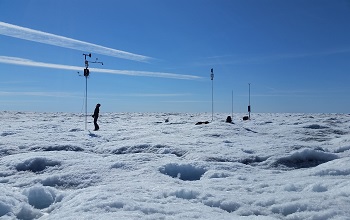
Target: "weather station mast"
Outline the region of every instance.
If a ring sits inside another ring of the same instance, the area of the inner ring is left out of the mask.
[[[97,57],[96,60],[92,62],[87,60],[87,57],[90,57],[91,59],[91,53],[87,54],[83,53],[85,63],[84,76],[86,80],[85,85],[85,130],[87,130],[87,105],[88,97],[87,93],[88,83],[88,78],[90,74],[89,67],[89,62],[92,63],[99,63],[103,65],[103,62],[99,62]]]

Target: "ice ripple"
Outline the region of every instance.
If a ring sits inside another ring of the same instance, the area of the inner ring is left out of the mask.
[[[145,144],[140,144],[138,145],[130,146],[126,146],[115,149],[110,153],[115,154],[128,154],[145,153],[164,154],[173,154],[177,156],[178,157],[180,157],[186,154],[186,151],[179,149],[174,148],[164,145],[159,144],[155,145]]]
[[[338,156],[333,154],[316,150],[310,149],[304,149],[300,151],[297,151],[288,156],[279,158],[274,162],[272,164],[273,167],[283,167],[295,169],[306,168],[315,167],[323,163],[325,163],[338,158]]]
[[[18,171],[30,171],[36,173],[40,172],[44,170],[48,167],[59,166],[61,165],[61,162],[57,161],[50,160],[46,158],[44,158],[38,157],[40,158],[33,158],[29,159],[22,163],[17,164],[16,169]]]

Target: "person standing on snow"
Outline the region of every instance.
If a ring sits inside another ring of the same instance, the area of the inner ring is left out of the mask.
[[[99,107],[102,105],[98,104],[97,103],[95,110],[94,109],[94,114],[92,116],[94,119],[94,124],[95,128],[94,131],[100,130],[99,129],[99,124],[98,126],[97,122],[99,115]]]

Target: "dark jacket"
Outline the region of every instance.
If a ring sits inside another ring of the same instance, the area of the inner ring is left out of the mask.
[[[99,114],[99,106],[96,106],[95,110],[94,111],[93,117],[96,119],[98,118]]]

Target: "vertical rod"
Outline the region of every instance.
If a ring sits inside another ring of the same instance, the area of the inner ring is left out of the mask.
[[[250,82],[249,85],[249,120],[250,118],[250,114],[251,110],[250,103]]]
[[[232,89],[231,102],[231,118],[233,118],[233,91]]]
[[[212,82],[212,122],[213,120],[213,111],[214,113],[213,106],[214,108],[213,101],[213,79]]]
[[[87,130],[87,75],[86,77],[86,84],[85,99],[85,130]]]
[[[213,68],[211,69],[211,73],[210,77],[211,75],[212,85],[212,122],[213,120],[213,114],[214,110],[213,97],[213,81],[214,77]]]

